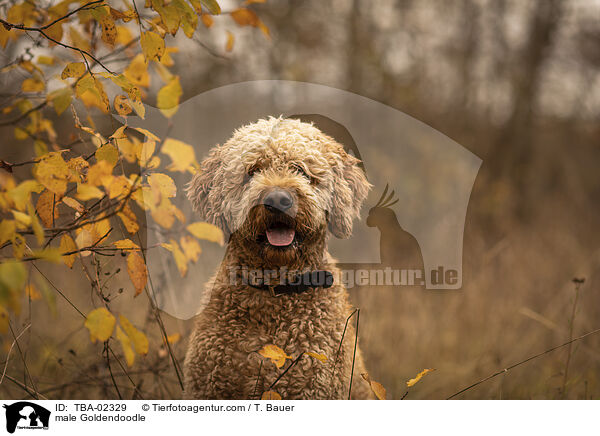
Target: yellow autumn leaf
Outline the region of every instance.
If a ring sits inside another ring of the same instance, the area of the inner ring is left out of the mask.
[[[414,386],[415,384],[421,380],[421,378],[430,372],[434,371],[436,369],[431,368],[429,369],[424,369],[413,378],[406,382],[407,386],[410,387]]]
[[[160,139],[158,136],[146,129],[138,127],[134,127],[134,131],[135,130],[145,135],[147,138],[155,141],[159,141]]]
[[[85,210],[84,206],[76,200],[70,197],[66,196],[62,198],[62,202],[71,208],[75,210],[80,213],[83,213]]]
[[[119,154],[117,148],[111,144],[107,143],[98,148],[95,153],[95,156],[98,161],[104,160],[113,166],[117,163]]]
[[[201,248],[199,244],[193,237],[185,235],[180,238],[180,242],[182,250],[187,260],[194,262],[196,262],[201,252]]]
[[[160,60],[165,50],[165,43],[163,39],[160,35],[151,31],[142,32],[140,41],[142,49],[146,62],[153,60]]]
[[[92,343],[94,343],[98,340],[103,342],[109,339],[114,329],[116,323],[116,319],[106,308],[102,307],[92,310],[87,316],[84,325],[89,330]]]
[[[9,327],[9,318],[10,320],[9,314],[7,310],[4,306],[0,305],[0,334],[4,334],[8,331]],[[0,36],[2,32],[2,31],[9,32],[1,26],[0,27]]]
[[[131,252],[127,257],[127,270],[132,283],[135,289],[135,296],[139,295],[143,290],[146,285],[147,279],[147,268],[142,256],[135,252]]]
[[[104,185],[110,182],[112,178],[113,166],[108,162],[104,160],[100,160],[95,164],[90,167],[87,174],[87,182],[92,186]]]
[[[167,336],[167,341],[172,344],[177,343],[181,338],[181,334],[179,333],[175,333]]]
[[[89,164],[81,155],[71,159],[67,162],[67,166],[69,170],[71,175],[70,180],[71,181],[81,182],[85,177],[85,171],[89,168]]]
[[[75,244],[79,250],[91,247],[94,242],[94,236],[90,230],[86,228],[82,228],[84,229],[79,229],[79,233],[77,235],[75,239]],[[90,256],[91,252],[87,250],[78,253],[83,257]]]
[[[61,74],[61,79],[74,78],[72,77],[78,78],[84,75],[86,71],[86,67],[85,63],[81,62],[73,62],[66,65]]]
[[[201,15],[201,19],[203,23],[206,28],[211,28],[214,23],[214,19],[208,14],[202,13]]]
[[[117,214],[123,223],[126,229],[130,233],[136,233],[139,229],[139,224],[137,223],[137,219],[134,212],[130,209],[128,205],[124,205],[123,211]]]
[[[176,47],[166,47],[165,52],[162,58],[161,59],[160,64],[166,67],[171,67],[174,65],[174,61],[170,55],[172,54],[170,53],[178,53],[180,48]]]
[[[43,225],[47,228],[53,227],[55,220],[59,217],[58,208],[55,204],[55,199],[56,195],[52,192],[46,189],[38,198],[36,205],[36,210],[38,215],[42,221]]]
[[[17,222],[27,227],[31,224],[31,218],[28,214],[15,210],[11,211],[16,221]]]
[[[227,37],[225,49],[227,52],[231,52],[232,51],[234,46],[235,38],[232,32],[228,31],[227,32]]]
[[[55,58],[48,56],[43,55],[39,55],[37,58],[37,63],[41,65],[47,65],[49,66],[54,65],[55,61]]]
[[[128,162],[133,163],[136,161],[138,153],[142,146],[140,141],[133,137],[130,139],[126,137],[126,138],[115,139],[115,142],[119,150],[122,155]]]
[[[120,326],[116,326],[116,339],[120,342],[127,365],[130,367],[132,366],[135,360],[135,354],[132,347],[130,338],[124,333]]]
[[[133,36],[131,32],[126,26],[122,25],[117,25],[116,28],[116,36],[115,43],[118,44],[125,46],[126,45],[133,40]]]
[[[106,187],[110,198],[112,199],[126,196],[129,192],[131,188],[129,180],[124,176],[120,175],[120,176],[113,177],[109,184]]]
[[[197,222],[190,224],[186,227],[187,231],[196,237],[200,239],[206,240],[211,242],[215,242],[222,246],[224,245],[224,236],[222,230],[212,224],[205,222]]]
[[[22,83],[22,84],[21,88],[23,92],[40,92],[44,91],[45,87],[45,85],[43,81],[36,78],[26,78]]]
[[[368,373],[362,373],[361,375],[363,379],[367,381],[368,382],[370,386],[372,391],[379,400],[386,400],[386,389],[379,383],[370,379],[370,377]]]
[[[132,112],[132,108],[130,104],[127,96],[123,95],[116,95],[113,101],[113,106],[116,112],[121,116],[126,116]]]
[[[171,171],[178,171],[183,172],[188,171],[192,172],[194,167],[198,165],[196,159],[194,148],[190,145],[178,140],[171,138],[167,138],[164,143],[161,149],[161,152],[169,156],[172,162],[168,169]]]
[[[32,192],[40,193],[43,189],[43,186],[35,180],[25,180],[15,187],[10,189],[6,192],[7,197],[11,199],[14,203],[15,208],[18,210],[24,210],[29,202]]]
[[[282,400],[282,399],[281,395],[274,391],[267,391],[263,393],[261,397],[261,400]]]
[[[169,198],[175,197],[177,190],[176,186],[172,178],[165,174],[161,173],[152,173],[148,178],[148,182],[150,186],[153,191],[157,191],[160,195]]]
[[[271,344],[264,346],[258,353],[262,356],[271,360],[275,364],[277,368],[281,368],[285,363],[286,359],[292,359],[292,357],[286,354],[282,349],[275,345]]]
[[[28,212],[31,219],[31,226],[39,246],[41,245],[44,239],[44,230],[37,215],[36,214],[35,210],[30,203],[28,206]]]
[[[175,114],[178,109],[180,98],[182,94],[182,89],[180,83],[179,77],[175,76],[169,83],[160,89],[157,95],[157,108],[160,109],[165,117],[169,118]]]
[[[9,220],[3,219],[0,223],[0,246],[6,242],[12,240],[15,235],[16,229],[16,224],[14,220]]]
[[[139,246],[129,239],[125,239],[113,242],[113,245],[117,248],[125,250],[140,250]]]
[[[221,14],[221,9],[217,1],[215,0],[194,0],[190,2],[193,4],[193,5],[199,1],[202,5],[204,7],[213,15],[217,15]],[[199,7],[196,7],[196,10],[199,11]]]
[[[71,87],[68,86],[63,88],[53,91],[47,95],[47,101],[51,102],[55,110],[56,114],[60,116],[70,105],[72,100],[73,93]]]
[[[41,159],[39,163],[35,166],[35,173],[36,179],[50,191],[60,196],[64,194],[66,190],[68,181],[70,178],[70,172],[66,163],[60,153],[55,152],[50,154],[46,157]]]
[[[42,296],[33,283],[29,283],[25,288],[25,295],[32,301],[41,300]]]
[[[325,355],[313,352],[305,352],[305,354],[318,360],[323,363],[327,361],[327,357]]]
[[[100,189],[87,183],[78,184],[76,197],[82,201],[86,201],[92,199],[98,199],[103,197],[104,195]]]
[[[76,244],[70,236],[66,234],[64,234],[61,239],[59,248],[62,254],[63,252],[62,261],[71,269],[75,260],[76,254],[64,255],[64,253],[69,253],[74,251],[78,249]]]
[[[167,249],[172,252],[176,265],[179,271],[181,276],[184,277],[187,273],[188,268],[187,264],[187,260],[185,255],[175,240],[171,239],[169,243],[162,243],[161,246]]]
[[[39,259],[49,261],[57,263],[61,261],[62,251],[58,248],[49,247],[44,249],[36,250],[31,250],[31,257]]]
[[[143,355],[148,353],[149,347],[149,342],[145,334],[134,327],[128,319],[122,315],[119,315],[119,320],[120,324],[127,335],[130,339],[137,354]]]
[[[181,222],[184,218],[184,217],[180,210],[176,206],[172,204],[168,198],[162,197],[157,208],[156,203],[150,202],[151,208],[151,215],[155,222],[165,229],[170,229],[173,225],[177,217]]]
[[[133,84],[147,88],[150,86],[150,75],[147,69],[147,64],[144,58],[144,54],[139,54],[134,57],[130,63],[125,69],[123,73],[126,78]]]
[[[103,17],[100,21],[100,25],[102,29],[102,33],[101,38],[106,44],[112,47],[115,43],[117,36],[117,30],[113,19],[110,15]]]

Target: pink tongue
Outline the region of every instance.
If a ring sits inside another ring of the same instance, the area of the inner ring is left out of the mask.
[[[295,234],[295,230],[287,228],[278,228],[274,229],[269,229],[265,232],[269,243],[274,246],[285,246],[290,245],[293,241]]]

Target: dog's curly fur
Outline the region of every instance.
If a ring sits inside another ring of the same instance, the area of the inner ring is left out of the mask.
[[[312,125],[296,120],[270,117],[238,129],[226,143],[212,150],[188,186],[188,195],[200,218],[219,226],[229,239],[224,260],[210,284],[210,301],[198,317],[190,339],[185,364],[185,396],[196,399],[245,399],[259,396],[271,386],[282,370],[256,353],[267,344],[275,344],[294,358],[305,352],[323,353],[328,359],[325,363],[306,355],[272,388],[285,399],[347,399],[354,348],[354,329],[350,320],[339,354],[338,350],[347,318],[352,311],[340,274],[326,248],[327,230],[341,238],[350,237],[353,223],[370,188],[357,159],[346,153],[341,145]],[[252,269],[328,270],[335,276],[332,288],[313,288],[304,293],[278,296],[236,281],[232,284],[231,267],[245,267]],[[290,214],[297,236],[292,245],[285,249],[271,246],[259,237],[265,233],[271,212],[260,203],[263,196],[274,188],[284,189],[293,195],[294,207]],[[359,375],[365,371],[361,355],[357,348],[351,398],[364,399],[373,397],[368,385]]]

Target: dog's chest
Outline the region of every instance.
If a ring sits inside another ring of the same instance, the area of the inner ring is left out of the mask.
[[[333,364],[337,357],[339,370],[343,360],[344,349],[337,354],[342,332],[335,328],[337,323],[331,321],[326,314],[321,313],[319,317],[313,316],[285,316],[285,311],[269,315],[263,310],[258,315],[250,312],[233,320],[228,320],[224,326],[214,325],[216,331],[228,328],[227,341],[218,340],[224,352],[219,354],[219,361],[214,361],[211,368],[206,368],[212,379],[222,381],[221,386],[215,386],[220,392],[215,392],[216,397],[226,392],[240,398],[249,398],[258,397],[267,390],[272,390],[280,394],[284,398],[337,398],[337,392]],[[261,356],[260,351],[267,345],[276,345],[287,355],[285,362],[279,368],[272,360]],[[319,359],[307,353],[320,355],[325,358]],[[283,372],[291,366],[283,376]]]

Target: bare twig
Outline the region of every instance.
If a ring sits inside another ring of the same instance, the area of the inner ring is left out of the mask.
[[[350,377],[350,382],[349,386],[348,399],[349,401],[351,398],[351,392],[352,388],[353,376],[355,364],[356,352],[357,348],[357,344],[359,332],[359,325],[360,309],[357,309],[356,312],[357,313],[356,320],[356,327],[355,338],[353,354],[352,365]]]
[[[514,368],[519,366],[532,360],[556,350],[577,341],[581,340],[586,337],[594,334],[600,332],[600,328],[599,328],[566,342],[562,344],[546,350],[521,361],[496,372],[468,386],[453,394],[447,398],[448,400],[453,398],[471,389],[476,386],[498,376],[506,373]]]
[[[285,369],[269,387],[268,390],[272,390],[278,381],[294,366],[298,363],[304,354],[305,353],[300,353],[298,357]]]
[[[580,288],[585,280],[583,279],[572,279],[575,284],[575,297],[573,305],[572,310],[571,316],[569,320],[569,340],[572,340],[573,336],[574,324],[576,314],[576,310],[578,302]],[[568,373],[570,364],[572,347],[572,343],[569,343],[567,350],[567,358],[565,366],[563,381],[561,392],[561,396],[564,398],[566,397],[567,389]]]
[[[0,378],[0,385],[1,385],[4,379],[7,369],[10,358],[11,353],[18,340],[31,326],[29,323],[13,341],[7,354],[5,365],[3,370],[2,375]]]
[[[258,373],[256,382],[253,393],[252,397],[253,399],[256,398],[256,393],[260,378],[262,368],[263,364],[264,361],[261,359]],[[1,384],[1,380],[0,382]]]
[[[119,399],[121,400],[123,399],[115,379],[112,370],[110,363],[109,352],[108,342],[107,340],[104,344],[104,350],[107,367],[114,387],[117,393]]]

